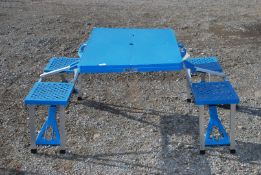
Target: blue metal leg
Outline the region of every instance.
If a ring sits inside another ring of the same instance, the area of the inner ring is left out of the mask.
[[[206,132],[205,145],[208,146],[226,145],[230,145],[230,139],[228,134],[227,133],[220,120],[218,117],[217,108],[217,106],[213,105],[209,105],[209,110],[210,118],[208,126]],[[219,136],[217,137],[214,135],[213,130],[216,129],[217,129],[219,133]]]
[[[36,140],[36,145],[60,145],[60,135],[57,123],[56,118],[57,107],[55,106],[50,106],[48,112],[48,116],[40,131],[40,132]],[[52,133],[51,132],[51,137],[50,139],[46,138],[46,134],[49,129],[51,129]]]

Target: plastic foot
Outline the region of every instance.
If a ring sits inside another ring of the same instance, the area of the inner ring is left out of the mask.
[[[234,149],[230,150],[231,155],[232,154],[235,154],[237,152],[235,151],[237,150]]]
[[[219,107],[225,109],[230,109],[230,104],[225,104],[221,105],[216,105]],[[240,109],[239,108],[239,105],[237,103],[236,105],[236,110]]]
[[[200,150],[200,154],[203,155],[205,154],[205,150]]]
[[[220,105],[216,105],[219,107],[225,109],[230,109],[230,104],[224,104]]]
[[[189,103],[191,103],[193,101],[190,99],[185,100]]]
[[[38,153],[37,152],[37,149],[31,149],[31,153],[34,154]]]
[[[65,154],[66,152],[66,150],[60,150],[60,154]]]

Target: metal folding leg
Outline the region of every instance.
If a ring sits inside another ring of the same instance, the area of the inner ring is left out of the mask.
[[[187,83],[186,83],[187,97],[187,101],[190,102],[191,102],[192,95],[190,94],[192,94],[191,87],[191,78],[190,69],[186,69],[186,77]]]
[[[60,153],[64,154],[65,152],[65,135],[66,135],[65,131],[66,133],[65,128],[65,108],[64,106],[60,106],[59,108],[60,122],[60,136],[61,140],[60,144],[61,142],[60,147]]]
[[[230,151],[231,153],[235,153],[236,152],[235,149],[235,118],[236,104],[231,104],[230,109]]]
[[[199,128],[200,130],[199,129],[200,135],[200,154],[205,154],[205,136],[204,121],[204,105],[200,105],[202,106],[199,106],[200,117],[199,118]]]
[[[207,74],[203,73],[201,75],[201,82],[206,82],[206,75]]]
[[[82,100],[82,94],[83,96],[82,91],[81,85],[82,87],[81,83],[82,75],[80,75],[82,74],[78,75],[77,84],[77,98],[78,100]]]
[[[32,153],[36,153],[37,152],[36,145],[35,140],[36,142],[36,135],[35,120],[35,115],[36,117],[35,110],[35,106],[33,105],[28,105],[29,111],[29,119],[30,135],[31,151]]]

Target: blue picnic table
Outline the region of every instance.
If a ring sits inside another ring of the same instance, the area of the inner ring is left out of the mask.
[[[94,28],[89,37],[80,47],[78,51],[79,58],[52,58],[44,69],[44,73],[40,75],[39,81],[35,83],[32,89],[24,100],[29,107],[31,143],[31,152],[36,154],[36,145],[58,145],[61,147],[60,152],[65,154],[65,124],[64,111],[69,102],[72,92],[78,92],[78,99],[81,99],[81,94],[82,90],[80,81],[83,74],[105,73],[142,72],[165,71],[177,71],[186,70],[188,101],[193,95],[193,102],[199,106],[200,115],[199,122],[200,144],[200,153],[205,153],[205,146],[209,146],[230,145],[231,152],[235,153],[235,128],[234,115],[236,108],[235,104],[239,104],[239,98],[227,78],[217,58],[212,57],[206,58],[191,58],[184,61],[186,51],[183,45],[177,42],[175,33],[172,29],[166,28],[161,29],[155,28],[148,29],[136,28]],[[226,131],[219,118],[217,110],[218,104],[229,104],[231,108],[230,119],[230,136]],[[45,105],[49,107],[48,115],[37,137],[36,135],[35,116],[36,105]],[[56,73],[74,73],[74,77],[71,82],[67,81],[61,74],[62,82],[43,82],[42,79]],[[205,76],[206,74],[219,76],[223,78],[223,81],[217,82],[205,82]],[[210,118],[206,133],[204,123],[204,106],[208,106]],[[200,82],[193,83],[191,75],[199,72],[203,75]],[[44,136],[49,128],[52,128],[52,136],[50,140]],[[214,128],[218,128],[220,135],[218,138],[212,133]],[[58,124],[56,120],[57,113],[60,117],[60,129],[58,129]],[[77,91],[75,87],[77,81]]]

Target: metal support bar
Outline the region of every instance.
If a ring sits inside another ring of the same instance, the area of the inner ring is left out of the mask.
[[[77,61],[68,66],[58,69],[48,72],[46,72],[40,75],[40,78],[47,77],[45,76],[53,75],[58,73],[63,72],[67,70],[72,70],[77,68],[78,61],[77,63]]]
[[[74,69],[74,76],[71,82],[72,83],[74,84],[74,88],[73,93],[74,93],[78,94],[79,92],[79,91],[76,87],[76,82],[79,76],[79,69]]]
[[[200,117],[199,118],[199,124],[200,140],[200,151],[205,151],[205,136],[204,121],[204,105],[200,105],[202,106],[199,106]]]
[[[79,76],[79,69],[74,69],[74,76],[71,82],[71,83],[75,84]]]
[[[230,107],[230,150],[235,150],[235,116],[236,108],[236,104],[231,104]]]
[[[29,111],[29,120],[30,134],[31,138],[30,136],[31,149],[36,149],[36,142],[35,144],[36,139],[36,135],[35,120],[35,115],[36,117],[35,110],[35,106],[33,105],[28,105]]]
[[[68,66],[58,69],[48,72],[46,72],[40,75],[41,78],[51,75],[59,73],[70,69],[72,67],[69,66]]]
[[[206,74],[204,73],[202,74],[201,74],[200,78],[201,76],[201,82],[206,82]]]
[[[184,61],[185,60],[189,58],[190,57],[190,53],[189,55],[187,51],[186,54],[183,58],[182,60]]]
[[[81,75],[78,75],[77,84],[77,88],[78,92],[77,96],[78,100],[81,100],[82,98],[82,90],[81,85],[82,87],[81,83],[82,77],[84,75],[79,74]]]
[[[222,72],[212,71],[210,70],[197,67],[195,67],[196,71],[207,73],[213,75],[221,76],[222,77],[226,77],[226,75]]]
[[[187,79],[186,83],[187,81],[186,85],[187,95],[187,100],[191,100],[191,92],[192,94],[191,89],[191,73],[190,69],[186,69],[186,81]]]
[[[208,74],[208,82],[211,82],[211,76],[212,75]]]
[[[63,150],[64,152],[65,148],[65,135],[66,135],[65,131],[66,133],[65,128],[65,108],[64,106],[60,106],[59,108],[60,122],[60,136],[61,140],[60,145],[60,150]]]

